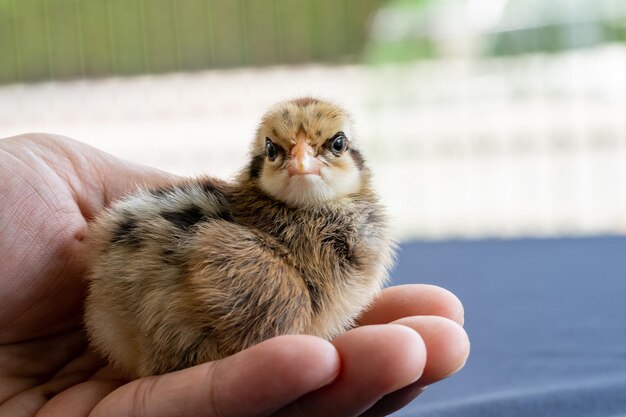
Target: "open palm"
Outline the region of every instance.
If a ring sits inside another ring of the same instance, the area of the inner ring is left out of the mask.
[[[437,287],[418,285],[388,288],[361,318],[361,326],[329,342],[310,336],[283,336],[272,339],[225,359],[165,375],[125,381],[87,346],[81,318],[85,287],[83,276],[86,263],[83,240],[89,220],[111,201],[141,185],[159,185],[171,179],[170,175],[154,169],[125,162],[88,146],[63,137],[32,134],[0,140],[0,366],[0,415],[15,416],[234,416],[330,416],[385,415],[401,407],[414,398],[423,387],[447,376],[463,365],[470,345],[462,328],[463,307],[451,293]]]

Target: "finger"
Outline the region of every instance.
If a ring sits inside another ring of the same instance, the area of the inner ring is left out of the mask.
[[[99,402],[113,391],[123,385],[123,381],[107,380],[88,380],[90,381],[80,383],[69,388],[49,400],[38,412],[37,416],[54,417],[69,417],[88,416],[90,412],[94,409]]]
[[[421,284],[411,284],[390,287],[383,290],[376,300],[361,316],[359,320],[360,325],[380,324],[389,323],[402,317],[427,315],[444,317],[463,325],[464,319],[464,312],[463,307],[459,299],[449,291],[437,286]]]
[[[462,368],[467,360],[470,349],[469,339],[464,329],[454,321],[436,316],[418,316],[402,318],[392,323],[408,326],[420,334],[426,346],[428,359],[420,382],[423,386],[428,385],[452,375]]]
[[[403,408],[422,392],[426,386],[445,378],[453,374],[463,367],[469,354],[469,341],[466,333],[462,327],[455,322],[448,319],[436,316],[419,316],[417,317],[408,317],[392,322],[396,324],[401,324],[409,327],[418,332],[424,341],[427,353],[427,362],[422,377],[414,383],[384,397],[365,413],[362,417],[384,416]]]
[[[80,383],[89,377],[89,372],[78,372],[56,377],[38,386],[18,394],[6,401],[0,404],[0,416],[25,417],[35,416],[35,414],[42,415],[56,415],[43,413],[39,414],[41,408],[47,405],[48,401],[52,398],[56,398],[57,393],[62,393]],[[71,416],[71,413],[59,415]]]
[[[426,352],[424,343],[418,334],[405,326],[395,325],[381,325],[356,328],[336,338],[333,342],[341,358],[341,372],[333,383],[307,395],[274,415],[283,417],[295,415],[302,415],[308,417],[322,416],[329,417],[358,415],[369,408],[386,394],[396,391],[416,381],[421,375],[426,362]]]
[[[203,416],[238,417],[267,415],[300,397],[333,381],[339,372],[339,359],[337,351],[330,343],[312,336],[284,336],[274,338],[225,359],[165,375],[140,379],[123,386],[106,397],[92,412],[92,417],[113,416],[130,416],[175,417],[186,415]]]

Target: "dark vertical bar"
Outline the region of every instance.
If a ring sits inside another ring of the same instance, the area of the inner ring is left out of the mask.
[[[320,61],[322,57],[322,49],[320,44],[321,38],[319,34],[319,23],[320,17],[316,6],[318,2],[315,0],[307,0],[307,8],[308,20],[307,20],[310,38],[311,58],[314,61]]]
[[[280,0],[267,0],[272,2],[273,16],[273,23],[276,30],[276,37],[277,41],[276,45],[278,53],[278,63],[283,64],[285,63],[285,58],[284,45],[283,41],[285,33],[282,24],[283,24],[280,4]]]
[[[43,14],[44,41],[45,49],[45,54],[47,74],[47,79],[53,79],[55,74],[54,74],[52,62],[52,47],[51,38],[52,36],[48,0],[42,0]]]
[[[141,45],[140,47],[142,55],[143,67],[143,73],[150,73],[150,50],[151,50],[147,35],[146,19],[145,2],[144,0],[138,0],[139,18],[140,29],[141,37]]]
[[[354,0],[343,0],[343,5],[344,23],[343,29],[345,33],[344,37],[345,41],[344,60],[353,61],[356,55],[358,49],[356,37],[357,25],[359,24],[356,20],[356,13],[355,9],[360,6],[355,6]]]
[[[84,78],[86,74],[85,67],[84,39],[83,32],[82,16],[83,16],[81,5],[83,0],[74,0],[74,16],[76,24],[76,36],[78,44],[78,52],[79,68],[80,76]]]
[[[206,7],[207,13],[206,18],[208,30],[207,34],[208,38],[208,43],[209,65],[213,67],[217,67],[217,61],[215,43],[214,12],[212,8],[213,2],[212,0],[206,0]]]
[[[111,66],[113,74],[118,75],[119,73],[118,57],[117,53],[116,28],[116,23],[114,15],[114,11],[113,0],[104,0],[106,3],[108,25],[107,30],[109,39],[109,43],[111,60]]]
[[[240,21],[240,35],[239,37],[241,41],[240,46],[241,54],[240,65],[249,66],[250,64],[250,56],[248,36],[248,27],[249,23],[247,19],[246,6],[243,4],[248,2],[245,0],[239,0],[238,3],[239,8],[238,13]]]
[[[180,16],[179,4],[177,0],[171,0],[170,5],[172,20],[173,24],[172,24],[174,40],[173,38],[174,55],[176,60],[176,70],[180,71],[184,69],[182,65],[181,43],[180,26]]]
[[[17,12],[17,8],[16,4],[18,0],[12,0],[11,2],[13,21],[13,29],[15,50],[16,66],[16,81],[21,82],[23,81],[22,62],[21,46],[20,42],[19,27],[20,20]]]
[[[17,21],[14,9],[14,0],[12,0],[0,5],[0,51],[2,51],[3,59],[0,59],[0,83],[11,83],[19,81],[19,57],[17,33]]]

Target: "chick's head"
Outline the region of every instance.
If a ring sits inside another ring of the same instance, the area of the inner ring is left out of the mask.
[[[354,146],[350,116],[340,107],[328,102],[310,98],[302,98],[278,104],[266,113],[263,118],[252,146],[252,158],[249,171],[250,178],[266,193],[276,199],[289,205],[298,207],[316,205],[338,200],[359,192],[367,178],[367,173],[360,153]]]

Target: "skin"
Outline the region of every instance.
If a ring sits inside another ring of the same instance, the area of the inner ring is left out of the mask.
[[[81,322],[81,307],[85,291],[83,276],[85,266],[83,237],[89,220],[111,201],[141,184],[155,186],[171,180],[173,176],[157,170],[129,163],[67,138],[41,134],[29,134],[0,141],[0,272],[0,415],[23,416],[220,416],[384,416],[406,405],[425,387],[450,375],[462,367],[469,353],[468,338],[462,327],[463,307],[455,296],[440,288],[421,284],[387,288],[360,320],[360,326],[328,342],[312,336],[298,335],[273,338],[225,359],[164,375],[129,381],[123,379],[88,348]]]

